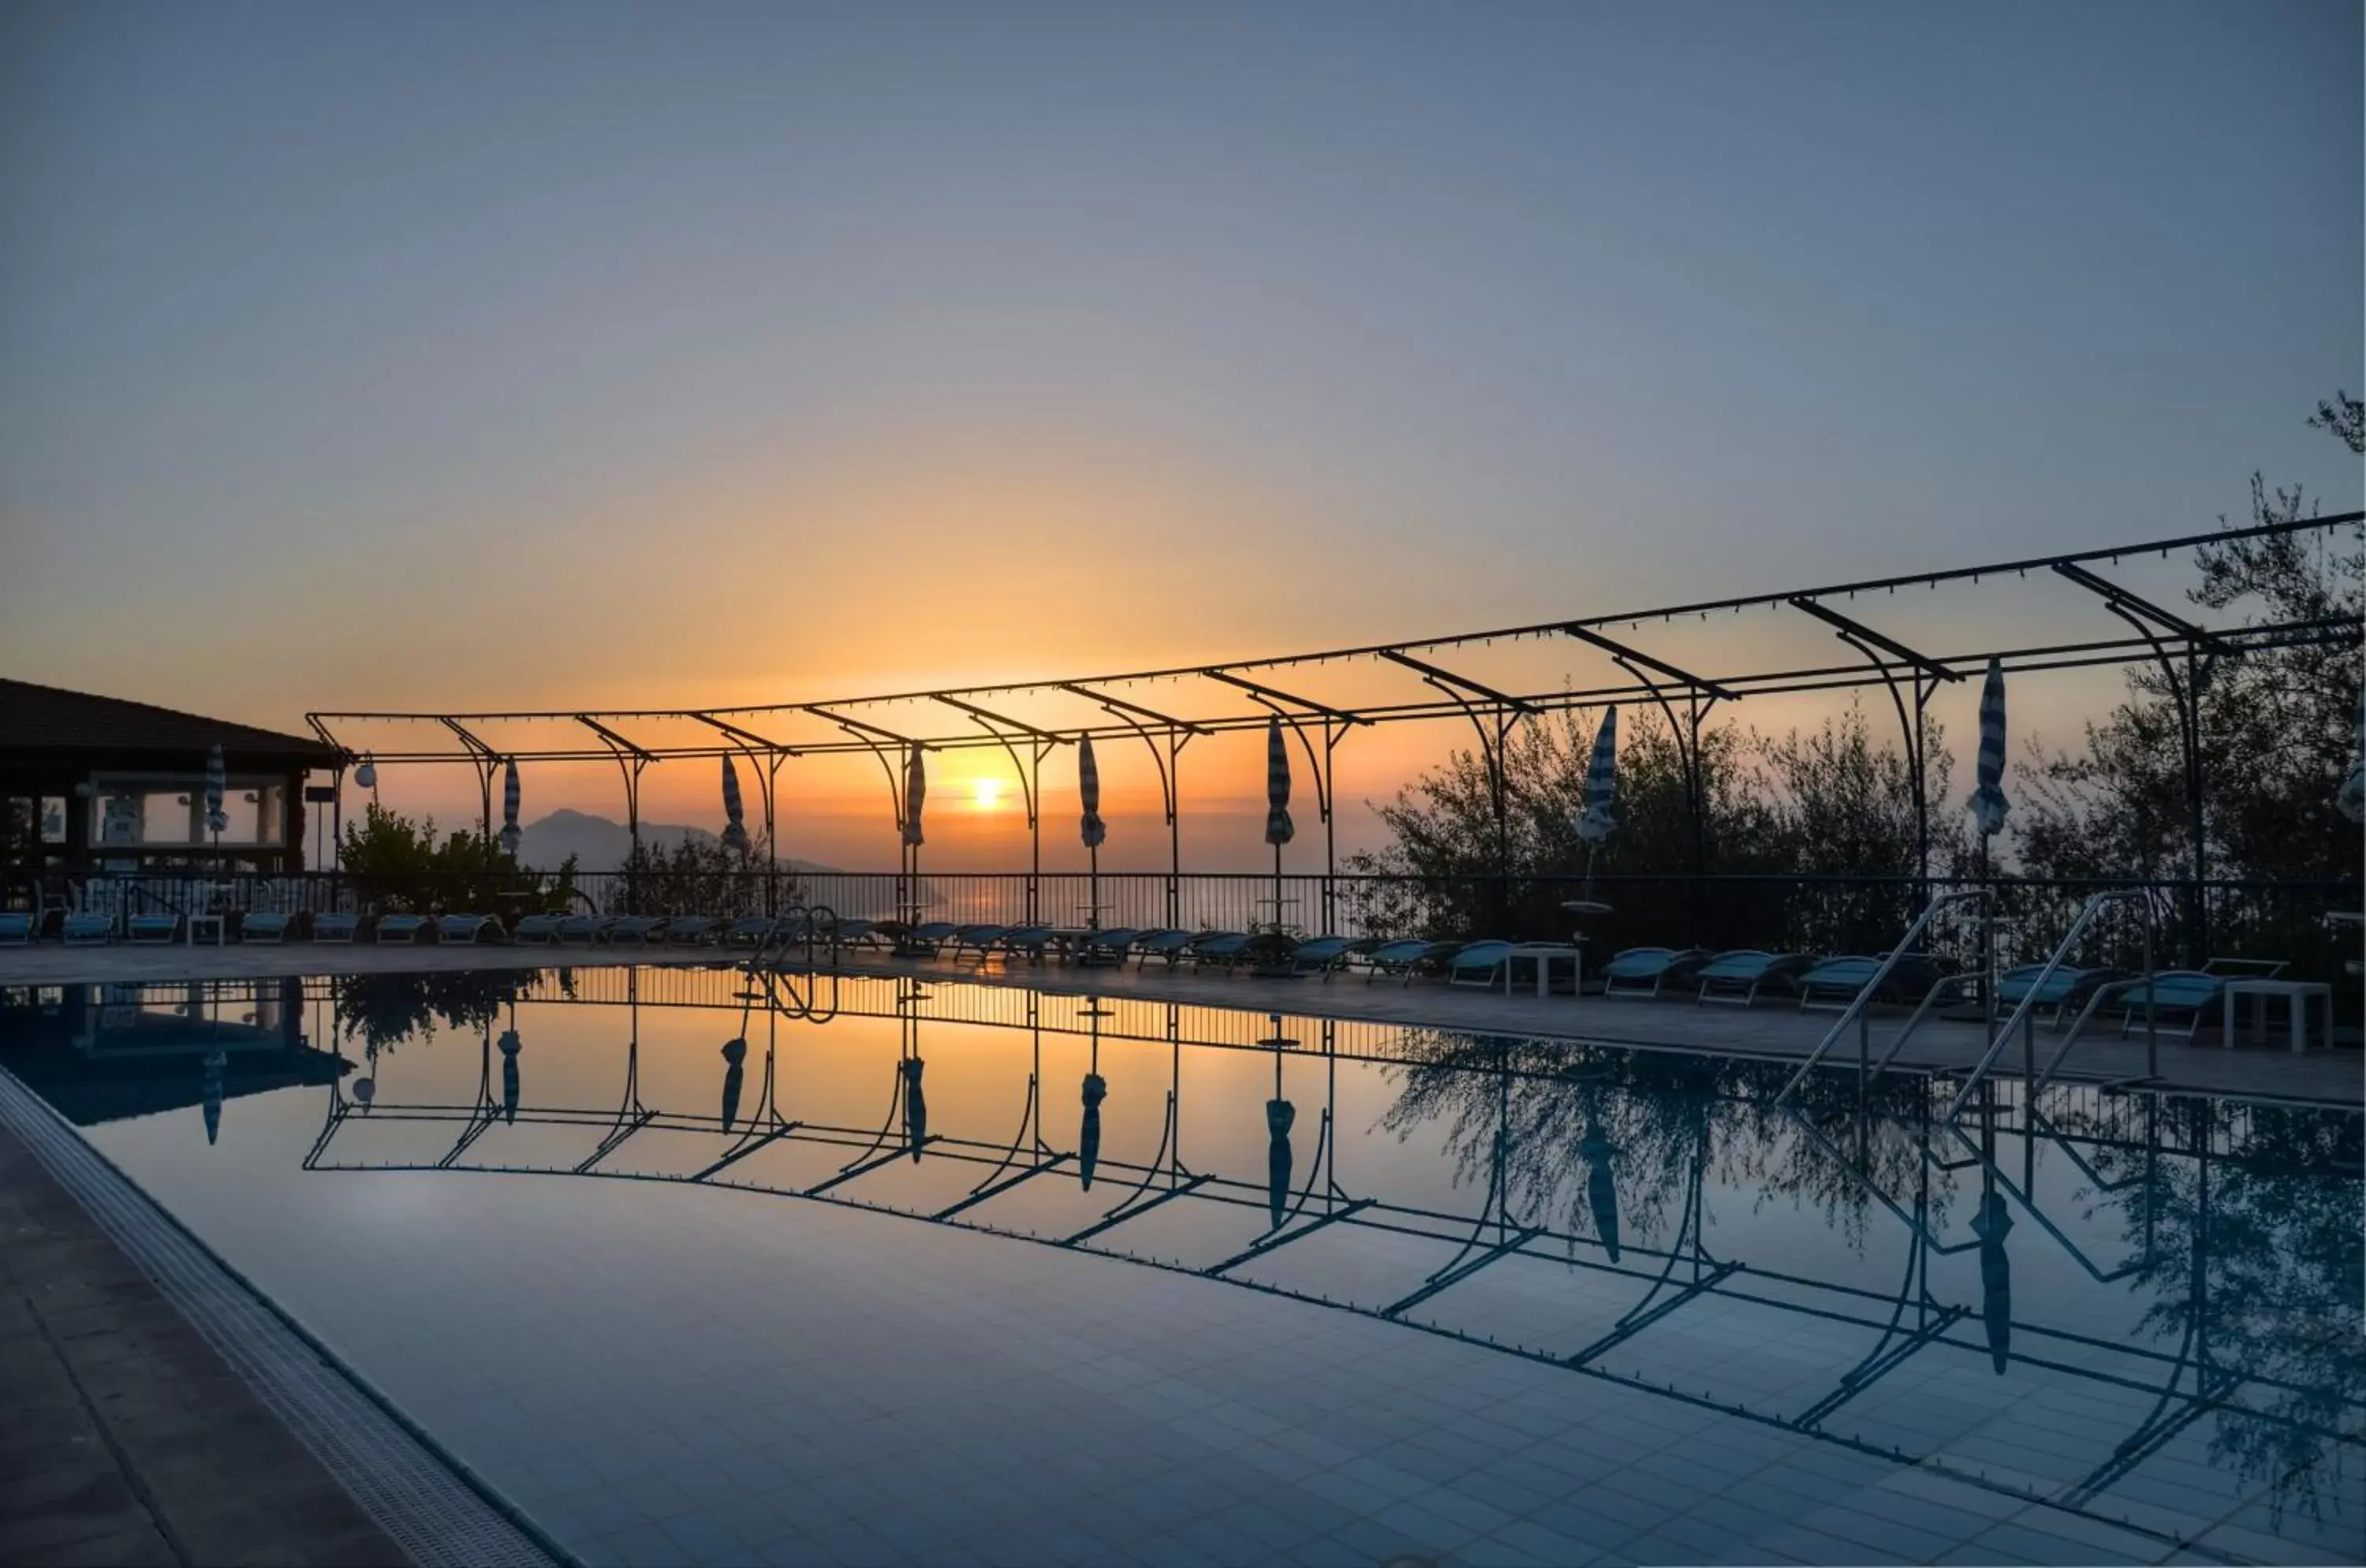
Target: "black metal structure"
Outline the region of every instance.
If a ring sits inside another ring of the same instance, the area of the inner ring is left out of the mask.
[[[561,721],[591,733],[596,744],[566,741],[506,750],[505,757],[554,761],[614,760],[623,772],[629,823],[637,830],[640,770],[658,761],[741,755],[760,763],[768,829],[773,824],[777,769],[790,757],[870,751],[884,766],[899,828],[907,814],[897,754],[994,748],[1018,769],[1031,836],[1029,918],[1040,917],[1042,761],[1082,736],[1142,740],[1156,760],[1170,840],[1171,875],[1181,876],[1177,774],[1182,747],[1204,734],[1262,728],[1277,716],[1292,732],[1308,762],[1324,833],[1324,924],[1335,915],[1334,753],[1348,733],[1372,725],[1459,718],[1473,726],[1494,800],[1499,864],[1509,866],[1508,807],[1502,759],[1514,726],[1546,712],[1648,701],[1664,716],[1682,756],[1696,873],[1707,867],[1712,825],[1703,795],[1701,730],[1715,707],[1749,698],[1882,688],[1897,712],[1916,796],[1919,868],[1927,876],[1930,843],[1924,712],[1935,690],[2000,661],[2009,674],[2158,663],[2180,713],[2191,839],[2189,879],[2197,940],[2207,865],[2200,698],[2219,661],[2272,647],[2360,644],[2360,626],[2338,617],[2212,629],[2174,614],[2103,574],[2113,564],[2243,539],[2358,526],[2366,513],[2356,512],[2067,553],[1593,616],[1243,660],[982,686],[939,688],[735,707],[451,713],[322,710],[306,716],[322,742],[350,761],[364,754],[351,733],[357,726],[415,722],[449,730],[460,745],[374,747],[377,763],[487,761],[468,725]],[[2092,593],[2128,633],[1932,653],[1841,604],[1941,584],[2024,581],[2034,572],[2059,578]],[[1857,658],[1847,663],[1701,674],[1619,634],[1764,609],[1798,613],[1829,626]],[[1626,681],[1520,694],[1443,664],[1440,655],[1472,644],[1567,638],[1606,655]],[[1428,688],[1430,695],[1341,706],[1273,685],[1277,672],[1339,661],[1401,670]],[[1078,698],[1103,716],[1053,728],[986,707],[982,700],[1016,694]],[[965,718],[967,726],[892,730],[848,710],[927,704]],[[741,726],[787,714],[833,724],[845,739],[780,743]],[[637,722],[687,720],[718,731],[695,744],[637,743],[624,732]],[[1198,702],[1152,705],[1110,689],[1157,683],[1189,686]],[[908,850],[901,874],[918,874]]]

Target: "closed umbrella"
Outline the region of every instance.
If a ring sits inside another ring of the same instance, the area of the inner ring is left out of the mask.
[[[500,834],[500,842],[504,852],[513,857],[517,854],[522,838],[519,818],[522,799],[520,773],[515,760],[513,756],[505,761],[503,790],[503,826]]]
[[[1593,874],[1600,847],[1616,829],[1614,807],[1617,782],[1617,710],[1614,705],[1606,710],[1594,742],[1584,784],[1584,805],[1574,827],[1579,838],[1588,845],[1586,886],[1580,905],[1590,906],[1594,903]]]
[[[1977,761],[1977,786],[1966,804],[1980,831],[1979,873],[1984,886],[1988,875],[1991,838],[2001,830],[2010,807],[2001,787],[2006,760],[2006,714],[2004,677],[2000,659],[1991,658],[1986,673],[1979,711],[1979,741]],[[1992,1026],[1997,998],[1994,922],[1992,918],[1982,923],[1983,970],[1987,976]]]
[[[1096,756],[1090,736],[1080,737],[1078,754],[1078,784],[1081,810],[1081,839],[1088,852],[1088,925],[1098,928],[1100,908],[1098,884],[1098,850],[1107,838],[1106,825],[1099,814],[1100,786]]]
[[[1288,807],[1291,788],[1291,774],[1289,755],[1280,722],[1277,716],[1268,720],[1268,813],[1264,834],[1265,841],[1274,847],[1274,921],[1277,928],[1281,924],[1282,902],[1281,848],[1294,838],[1294,828]]]
[[[721,758],[721,788],[727,824],[721,837],[724,848],[745,854],[750,845],[744,823],[744,807],[734,760],[727,752]]]
[[[2356,723],[2356,761],[2341,787],[2338,798],[2338,808],[2353,822],[2366,822],[2366,685],[2361,685],[2360,704]]]
[[[2006,762],[2006,710],[2004,676],[2000,660],[1991,658],[1987,670],[1979,710],[1979,742],[1977,762],[1977,786],[1968,803],[1984,840],[2001,831],[2010,807],[2001,786]]]
[[[209,748],[207,760],[204,785],[205,820],[208,830],[217,836],[228,829],[229,821],[224,807],[226,784],[226,766],[221,746],[218,743]]]
[[[909,750],[906,771],[905,818],[902,829],[903,844],[916,847],[923,844],[922,813],[926,792],[926,774],[922,748],[915,742]]]

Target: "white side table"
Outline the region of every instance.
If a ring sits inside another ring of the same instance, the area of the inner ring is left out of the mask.
[[[2306,1046],[2309,1002],[2320,998],[2324,1008],[2326,1034],[2330,1047],[2333,995],[2331,986],[2327,983],[2275,979],[2230,979],[2223,987],[2222,1047],[2232,1048],[2236,1039],[2239,997],[2255,998],[2251,1014],[2254,1034],[2264,1032],[2267,1007],[2271,998],[2282,998],[2287,1005],[2291,1021],[2291,1048],[2293,1054],[2302,1054]]]
[[[1552,943],[1523,943],[1513,946],[1506,958],[1505,972],[1506,992],[1511,992],[1516,987],[1518,967],[1524,961],[1535,964],[1537,993],[1540,998],[1551,996],[1550,982],[1556,962],[1566,961],[1572,975],[1573,997],[1582,994],[1582,949],[1572,944]]]

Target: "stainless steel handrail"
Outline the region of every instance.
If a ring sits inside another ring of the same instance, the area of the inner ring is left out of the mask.
[[[2149,909],[2147,892],[2138,887],[2101,890],[2090,897],[2067,931],[2050,954],[2045,964],[2006,1021],[1990,1040],[1988,1049],[1941,1116],[1943,1125],[1952,1126],[1976,1086],[1984,1079],[2008,1043],[2036,1004],[2047,983],[2106,905],[2129,898],[2146,899]],[[2146,926],[2148,971],[2151,923],[2148,916]]]
[[[1775,1106],[1786,1102],[1850,1025],[1859,1020],[1885,981],[1942,909],[1953,904],[1983,900],[1989,896],[1984,887],[1942,895],[1928,905],[1832,1026],[1774,1099]]]

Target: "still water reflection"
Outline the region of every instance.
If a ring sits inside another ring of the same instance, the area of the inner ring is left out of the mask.
[[[209,1160],[239,1160],[241,1121],[306,1123],[301,1150],[238,1173],[256,1185],[337,1173],[437,1171],[722,1187],[892,1213],[1289,1295],[1858,1451],[1926,1464],[1990,1489],[2119,1518],[2139,1514],[2178,1541],[2226,1519],[2360,1547],[2356,1447],[2366,1431],[2359,1114],[2058,1087],[2028,1105],[2012,1084],[1988,1086],[1956,1125],[1940,1118],[1948,1092],[1918,1077],[1824,1076],[1778,1108],[1787,1068],[1724,1057],[1624,1051],[1009,989],[848,978],[815,991],[725,971],[589,970],[9,993],[0,1060],[84,1128],[161,1140],[195,1107]]]

